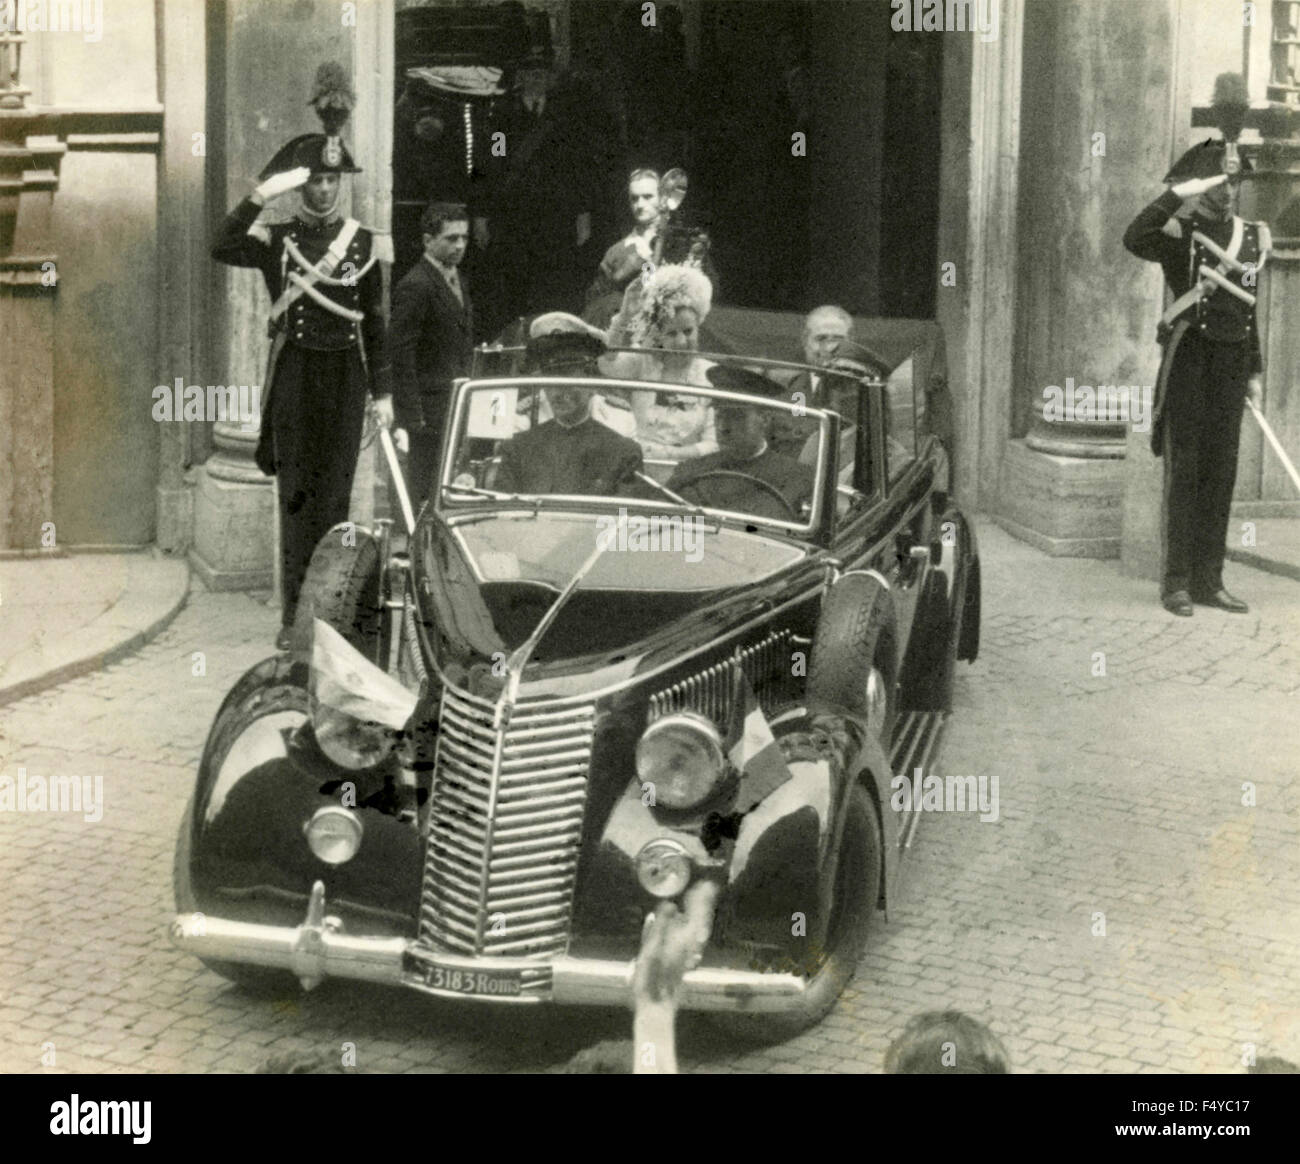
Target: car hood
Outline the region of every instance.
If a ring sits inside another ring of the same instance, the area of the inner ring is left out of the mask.
[[[420,612],[435,663],[452,679],[477,664],[502,662],[527,640],[576,574],[590,566],[530,654],[533,672],[579,658],[633,664],[641,646],[685,623],[715,624],[717,609],[809,557],[810,546],[682,517],[649,516],[551,512],[499,513],[450,525],[429,510],[416,531],[413,561]],[[605,551],[589,564],[599,539],[605,539]]]

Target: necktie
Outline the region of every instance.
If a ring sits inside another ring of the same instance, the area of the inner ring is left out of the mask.
[[[463,304],[464,300],[459,281],[458,275],[455,268],[449,268],[447,275],[448,285],[459,302]]]

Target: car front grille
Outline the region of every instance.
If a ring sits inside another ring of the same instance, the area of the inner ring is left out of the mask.
[[[421,941],[435,950],[474,955],[539,956],[563,953],[567,947],[594,726],[594,705],[556,707],[545,703],[519,703],[503,732],[493,728],[493,704],[449,687],[443,695],[428,828],[420,926]]]
[[[792,672],[793,632],[786,629],[773,632],[758,642],[734,652],[726,658],[683,679],[652,695],[649,701],[649,717],[651,721],[672,712],[693,711],[724,727],[729,723],[734,699],[736,669],[742,669],[764,711],[770,712],[786,679]]]

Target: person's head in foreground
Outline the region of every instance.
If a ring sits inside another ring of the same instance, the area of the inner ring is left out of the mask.
[[[926,1012],[911,1019],[886,1052],[884,1066],[885,1074],[1009,1074],[1009,1059],[1004,1047],[988,1027],[968,1015],[951,1010]]]

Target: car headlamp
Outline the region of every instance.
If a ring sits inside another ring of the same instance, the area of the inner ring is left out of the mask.
[[[654,804],[674,810],[691,809],[706,801],[716,789],[726,772],[726,762],[721,737],[715,725],[705,717],[691,712],[680,712],[667,715],[651,723],[645,730],[637,744],[635,759],[638,782],[653,784]]]
[[[359,718],[331,704],[317,698],[313,689],[311,694],[310,707],[312,726],[318,745],[328,758],[341,767],[352,769],[362,769],[372,767],[381,762],[395,747],[398,735],[391,728],[374,720]]]
[[[683,846],[675,840],[663,838],[649,842],[639,852],[636,859],[636,869],[639,882],[646,891],[657,898],[668,899],[680,895],[690,884],[692,873],[692,862]]]
[[[363,825],[358,815],[351,810],[338,806],[324,806],[317,810],[303,828],[312,853],[320,860],[331,865],[340,865],[350,860],[359,849],[363,832]]]
[[[416,696],[367,659],[330,626],[317,618],[313,623],[313,641],[309,684],[309,712],[317,743],[327,758],[343,768],[358,769],[376,766],[394,749],[416,705]]]

